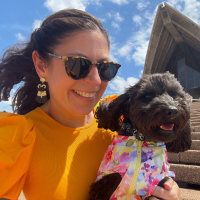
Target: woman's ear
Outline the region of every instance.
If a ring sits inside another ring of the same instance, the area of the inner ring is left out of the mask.
[[[32,59],[35,67],[35,69],[37,73],[40,78],[42,77],[45,78],[46,83],[47,81],[47,71],[46,62],[41,58],[40,57],[37,51],[35,51],[37,50],[33,51],[32,55]]]

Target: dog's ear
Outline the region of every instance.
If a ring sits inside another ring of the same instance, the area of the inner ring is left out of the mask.
[[[98,127],[101,128],[109,129],[113,131],[119,131],[121,127],[122,121],[122,115],[124,119],[124,117],[129,114],[129,101],[130,97],[129,90],[127,92],[119,96],[111,102],[109,103],[104,101],[98,106],[95,114],[95,118],[96,118],[98,123]]]
[[[177,137],[174,141],[167,143],[166,144],[167,151],[170,152],[177,153],[185,151],[190,149],[192,142],[191,137],[191,133],[190,122],[189,120],[185,128],[179,132]]]

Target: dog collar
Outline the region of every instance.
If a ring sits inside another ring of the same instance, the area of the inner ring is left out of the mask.
[[[125,130],[127,132],[132,134],[132,136],[136,136],[136,139],[138,135],[138,139],[142,141],[144,141],[145,138],[142,133],[138,133],[137,129],[136,129],[129,123],[124,123],[123,121],[121,128],[121,130]]]

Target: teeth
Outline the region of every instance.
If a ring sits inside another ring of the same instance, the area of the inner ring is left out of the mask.
[[[89,93],[83,92],[76,90],[74,90],[75,92],[81,96],[86,97],[84,98],[88,98],[95,97],[93,96],[97,93]]]

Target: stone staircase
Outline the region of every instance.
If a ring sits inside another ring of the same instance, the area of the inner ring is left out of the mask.
[[[175,180],[178,184],[181,189],[181,194],[182,200],[200,200],[200,102],[192,102],[191,105],[191,124],[192,144],[191,149],[185,152],[176,154],[172,153],[168,153],[170,166],[170,170],[175,172],[176,176]]]

